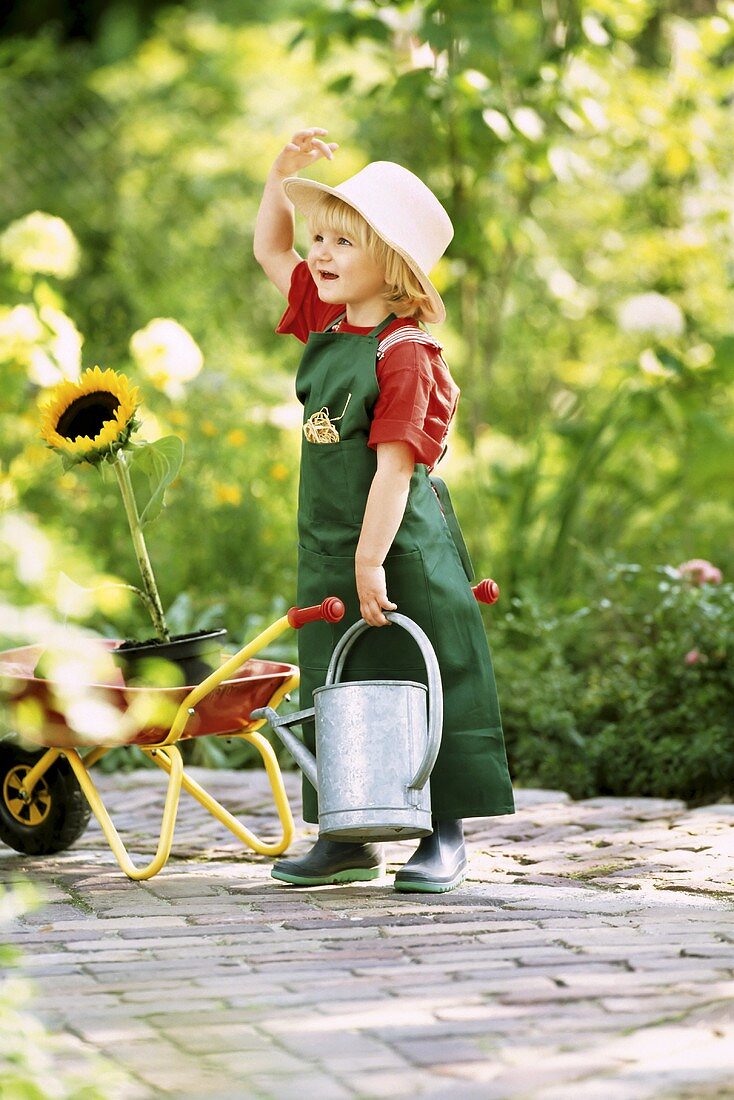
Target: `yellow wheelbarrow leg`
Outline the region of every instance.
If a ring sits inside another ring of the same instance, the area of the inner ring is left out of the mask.
[[[145,867],[137,868],[133,863],[86,768],[84,760],[75,749],[68,749],[64,751],[95,816],[120,867],[131,880],[143,880],[153,877],[165,864],[170,854],[183,775],[183,762],[179,749],[174,745],[169,745],[166,750],[169,755],[169,779],[164,808],[161,829],[156,854],[152,861]]]
[[[85,754],[83,758],[84,765],[88,769],[98,762],[106,754],[111,751],[112,746],[101,746]]]
[[[294,824],[278,761],[268,741],[261,734],[253,733],[245,736],[261,754],[271,786],[283,834],[279,840],[271,843],[261,840],[228,811],[198,783],[184,771],[182,775],[182,786],[210,813],[225,826],[247,846],[262,855],[278,855],[285,851],[292,841],[294,830]],[[171,762],[167,755],[174,746],[167,746],[150,754],[156,763],[170,774]]]

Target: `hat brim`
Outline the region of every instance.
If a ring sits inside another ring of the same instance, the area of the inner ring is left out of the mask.
[[[442,323],[446,317],[446,310],[441,297],[428,276],[404,250],[382,232],[362,209],[336,188],[311,180],[298,177],[288,177],[283,180],[283,187],[288,198],[299,211],[308,218],[323,194],[333,195],[360,214],[376,234],[391,248],[398,253],[419,281],[429,300],[429,306],[422,309],[423,319],[430,323]]]

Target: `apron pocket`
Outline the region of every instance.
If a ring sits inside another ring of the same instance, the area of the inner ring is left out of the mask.
[[[299,514],[306,522],[317,527],[330,524],[349,525],[361,522],[362,515],[358,514],[349,485],[349,441],[335,443],[317,444],[303,440],[299,497]]]
[[[429,637],[435,646],[436,633],[431,598],[422,550],[417,549],[406,553],[389,553],[384,563],[386,575],[388,599],[397,604],[397,612],[413,620]],[[406,630],[393,624],[370,632],[370,639],[374,649],[374,658],[379,667],[394,674],[388,678],[409,678],[427,682],[424,659],[416,642]],[[361,658],[355,645],[355,664]]]
[[[425,666],[419,647],[409,633],[395,624],[370,629],[355,643],[346,660],[347,679],[370,678],[407,679],[426,681]],[[434,636],[433,617],[422,553],[417,549],[407,553],[389,554],[384,562],[388,598],[397,605],[397,611],[415,621],[430,637]],[[355,584],[353,580],[351,599],[347,601],[347,613],[344,621],[354,622],[361,618]],[[335,642],[345,630],[335,627]]]

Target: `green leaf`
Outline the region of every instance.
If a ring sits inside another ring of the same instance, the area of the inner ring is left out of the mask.
[[[327,85],[327,90],[333,93],[342,94],[350,89],[354,80],[354,75],[351,73],[347,73],[336,78]]]
[[[172,634],[183,634],[191,632],[197,629],[194,625],[194,617],[193,604],[190,594],[184,591],[178,593],[172,604],[167,608],[165,613],[166,621]]]
[[[176,436],[169,436],[152,443],[137,447],[130,453],[129,466],[133,488],[140,517],[141,527],[158,517],[164,506],[165,491],[177,475],[180,469],[183,457],[183,442]]]

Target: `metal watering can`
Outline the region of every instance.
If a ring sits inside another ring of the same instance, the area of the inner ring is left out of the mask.
[[[346,658],[353,644],[370,626],[362,619],[347,630],[333,651],[325,684],[313,692],[314,708],[281,717],[271,706],[251,711],[251,718],[265,718],[319,794],[319,834],[331,840],[374,841],[422,837],[432,833],[429,778],[439,753],[443,719],[443,698],[439,666],[429,638],[415,622],[397,612],[385,612],[387,619],[410,633],[418,645],[426,665],[428,686],[412,681],[384,680],[340,682]],[[315,722],[316,756],[288,728],[313,718]]]

